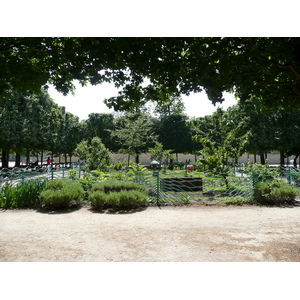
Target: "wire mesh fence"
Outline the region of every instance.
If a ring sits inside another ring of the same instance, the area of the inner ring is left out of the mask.
[[[173,171],[167,170],[154,170],[130,171],[126,170],[120,171],[103,170],[103,175],[100,180],[111,178],[126,180],[130,180],[144,186],[148,191],[148,199],[150,204],[159,205],[170,204],[177,205],[188,204],[192,201],[206,201],[227,202],[238,200],[244,202],[250,201],[253,195],[253,191],[256,184],[264,178],[272,179],[277,178],[300,188],[300,171],[292,167],[261,170],[250,170],[240,165],[227,174],[216,174],[212,171],[198,172],[200,171],[182,170]],[[52,180],[60,178],[87,178],[90,173],[82,169],[80,165],[74,165],[70,168],[53,168],[49,170],[46,168],[35,168],[27,169],[23,168],[3,169],[0,172],[0,192],[5,185],[16,186],[27,182],[32,179],[37,180]]]
[[[150,180],[148,180],[149,195],[150,201],[159,204],[165,204],[169,203],[176,204],[185,204],[189,203],[193,200],[195,201],[212,200],[221,201],[233,197],[242,197],[249,200],[252,196],[253,187],[252,178],[247,176],[242,177],[232,174],[228,176],[222,176],[222,174],[216,175],[210,172],[193,172],[189,174],[185,174],[184,172],[169,172],[165,173],[159,172]]]
[[[83,172],[79,166],[69,168],[44,168],[40,167],[28,168],[14,168],[10,169],[6,168],[1,169],[0,174],[0,188],[8,184],[12,186],[16,186],[16,185],[24,183],[32,179],[51,180],[62,178],[67,178],[70,176],[69,171],[72,170],[76,173],[78,177],[82,176]]]

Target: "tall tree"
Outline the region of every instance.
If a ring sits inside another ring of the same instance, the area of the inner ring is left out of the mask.
[[[99,137],[106,147],[112,151],[116,151],[116,144],[114,140],[111,135],[111,131],[113,130],[115,125],[114,120],[114,116],[113,114],[101,113],[92,113],[90,114],[89,114],[88,118],[85,123],[86,129],[86,138],[90,139],[90,140],[94,137]]]
[[[117,142],[120,146],[120,152],[128,155],[128,166],[129,164],[131,155],[136,155],[136,161],[138,164],[138,156],[143,153],[147,151],[149,147],[151,147],[156,139],[156,137],[154,134],[153,123],[149,116],[144,114],[128,114],[123,117],[121,117],[116,120],[116,127],[112,132],[111,130],[112,137],[115,137]]]
[[[10,149],[18,152],[26,150],[27,154],[32,150],[51,150],[56,142],[57,132],[59,127],[60,115],[60,111],[58,105],[54,103],[48,94],[43,90],[36,94],[31,91],[23,93],[11,89],[9,94],[0,103],[0,111],[1,129],[0,146],[5,154],[3,156],[2,166],[8,166],[8,161],[4,159],[8,154]]]
[[[165,150],[172,149],[173,153],[192,153],[192,139],[191,130],[188,124],[188,116],[181,114],[165,116],[161,118],[158,122],[156,122],[157,126],[156,130],[158,137],[158,141],[163,144]]]

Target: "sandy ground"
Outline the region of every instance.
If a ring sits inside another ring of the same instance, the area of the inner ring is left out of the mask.
[[[300,207],[283,208],[277,207],[257,207],[245,206],[241,207],[195,206],[187,207],[149,207],[142,210],[123,213],[104,213],[94,212],[87,207],[74,210],[61,212],[39,211],[29,209],[23,210],[0,210],[0,262],[7,262],[252,262],[271,261],[300,262]]]

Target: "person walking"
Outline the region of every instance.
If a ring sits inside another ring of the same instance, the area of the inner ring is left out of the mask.
[[[50,155],[47,160],[47,168],[48,172],[50,172],[52,163],[52,159],[51,161]]]

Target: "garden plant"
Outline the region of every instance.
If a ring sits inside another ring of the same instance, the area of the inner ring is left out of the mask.
[[[44,190],[40,193],[40,202],[44,207],[51,208],[67,208],[73,205],[78,205],[81,201],[84,194],[84,190],[79,182],[68,179],[56,179],[58,180],[49,181],[46,186]]]
[[[147,205],[147,190],[140,185],[133,182],[121,180],[117,180],[108,180],[103,182],[95,183],[92,187],[89,198],[94,209],[103,209],[107,208],[120,209],[126,209],[135,208]]]

